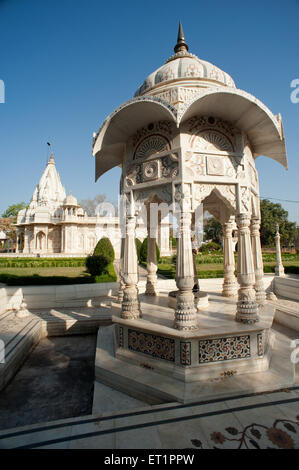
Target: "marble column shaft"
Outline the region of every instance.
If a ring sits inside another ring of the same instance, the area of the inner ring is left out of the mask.
[[[123,267],[124,251],[125,239],[123,236],[121,239],[121,248],[119,266],[119,281],[118,300],[119,303],[122,303],[123,299],[123,294],[125,286],[125,284],[123,280]]]
[[[138,281],[138,267],[135,236],[136,218],[131,212],[126,219],[126,235],[124,243],[123,268],[123,281],[125,286],[123,292],[123,296],[121,314],[121,318],[132,319],[137,319],[141,316],[137,285]]]
[[[245,213],[242,213],[237,216],[238,236],[238,281],[239,285],[236,318],[237,321],[249,324],[254,323],[258,320],[258,309],[256,301],[256,295],[254,287],[255,281],[255,275],[249,228],[250,222],[249,216]]]
[[[254,264],[255,276],[255,283],[254,287],[256,292],[256,301],[259,306],[265,304],[266,296],[263,279],[264,274],[263,269],[263,263],[261,246],[260,235],[260,222],[259,217],[253,216],[251,223],[251,239],[253,259]]]
[[[156,238],[151,237],[151,231],[149,226],[148,229],[147,253],[147,279],[145,295],[156,296],[157,294],[157,261],[156,242]]]
[[[237,295],[238,288],[236,280],[234,273],[235,269],[235,263],[233,245],[232,240],[233,222],[228,222],[223,224],[223,243],[224,265],[224,279],[222,291],[222,296],[228,297]]]
[[[279,227],[277,223],[276,230],[275,240],[276,246],[276,258],[275,275],[278,276],[284,276],[284,268],[282,262],[281,252],[280,239]]]
[[[175,312],[175,317],[174,328],[181,330],[191,330],[197,328],[196,311],[194,304],[194,296],[192,291],[194,283],[194,273],[192,249],[191,238],[191,215],[190,211],[182,211],[180,214],[180,221],[179,225],[180,231],[177,246],[176,282],[176,283],[179,290],[177,294],[177,304]]]

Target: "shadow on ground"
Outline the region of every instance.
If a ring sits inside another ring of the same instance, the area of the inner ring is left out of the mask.
[[[72,336],[44,338],[31,353],[17,374],[4,390],[0,391],[0,429],[26,425],[89,414],[92,412],[92,405],[94,381],[94,363],[96,344],[96,335],[76,335]]]

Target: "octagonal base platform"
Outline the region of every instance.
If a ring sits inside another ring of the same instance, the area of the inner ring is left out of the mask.
[[[96,359],[96,380],[142,400],[150,399],[151,404],[171,400],[182,401],[197,399],[203,396],[219,396],[240,391],[269,390],[291,385],[294,380],[294,367],[291,363],[289,345],[275,345],[275,336],[271,328],[274,315],[274,307],[268,304],[260,309],[260,321],[253,325],[245,325],[234,321],[236,306],[235,300],[223,298],[219,293],[212,294],[209,308],[198,314],[198,330],[187,332],[173,329],[174,312],[168,306],[168,294],[158,297],[149,299],[141,295],[141,306],[143,318],[136,320],[123,320],[118,313],[113,316],[114,326],[100,331]],[[272,355],[277,346],[276,358]]]
[[[198,311],[199,311],[208,307],[209,303],[209,296],[207,292],[199,291],[195,293],[194,294],[194,303],[197,310]],[[177,294],[178,290],[169,292],[168,297],[168,307],[175,309],[176,307],[176,298]]]

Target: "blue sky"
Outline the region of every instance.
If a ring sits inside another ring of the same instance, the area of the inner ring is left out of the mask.
[[[263,0],[247,2],[229,0],[212,2],[165,0],[147,2],[126,0],[109,2],[98,0],[0,0],[0,79],[4,80],[6,88],[6,102],[0,106],[0,214],[12,203],[29,200],[45,166],[47,153],[47,140],[52,143],[56,162],[63,184],[80,200],[103,193],[111,200],[117,201],[120,171],[118,167],[102,177],[98,182],[94,183],[94,161],[91,155],[92,134],[114,108],[131,98],[146,76],[163,64],[172,53],[176,40],[178,21],[182,21],[187,42],[191,52],[223,69],[232,76],[238,88],[248,91],[265,103],[276,114],[281,112],[284,123],[289,165],[289,172],[273,160],[262,157],[257,158],[261,196],[289,200],[299,201],[299,160],[298,156],[299,104],[292,104],[290,98],[290,82],[299,77],[298,56],[299,32],[299,0]],[[299,222],[299,204],[282,202],[292,220]]]

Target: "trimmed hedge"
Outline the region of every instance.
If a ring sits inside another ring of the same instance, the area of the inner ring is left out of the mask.
[[[44,267],[81,267],[85,265],[85,257],[83,258],[0,258],[0,267],[7,268],[11,267],[26,268],[35,267],[39,268]]]
[[[292,266],[284,266],[284,270],[286,274],[298,274],[299,276],[299,266],[295,266],[291,265]],[[264,273],[275,273],[275,265],[264,265]]]
[[[95,256],[102,255],[106,257],[108,261],[108,263],[112,263],[113,262],[115,258],[115,254],[113,246],[108,237],[102,237],[98,242],[94,250],[93,256],[94,255]]]
[[[100,283],[109,282],[116,282],[117,280],[117,276],[113,263],[109,263],[105,268],[100,276],[95,276],[94,278],[94,282]]]

